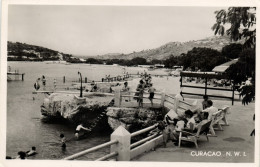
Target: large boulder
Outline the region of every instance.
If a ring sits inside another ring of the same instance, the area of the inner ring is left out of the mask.
[[[158,112],[150,109],[144,108],[126,108],[112,107],[108,107],[107,109],[108,123],[113,130],[114,130],[121,125],[122,126],[128,130],[129,132],[133,132],[139,130],[153,125],[156,123],[157,123]]]
[[[90,125],[94,123],[95,123],[97,116],[98,118],[101,114],[106,112],[106,108],[111,105],[111,103],[113,100],[114,96],[104,93],[84,93],[84,97],[79,97],[74,94],[58,93],[54,93],[49,96],[49,97],[44,99],[43,105],[41,107],[41,111],[42,115],[49,117],[52,117],[65,119],[75,124],[81,123],[85,123],[86,125]]]

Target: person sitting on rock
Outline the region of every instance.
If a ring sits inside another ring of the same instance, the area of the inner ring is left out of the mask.
[[[75,136],[78,140],[79,136],[79,133],[81,129],[88,131],[92,131],[91,130],[85,127],[84,128],[82,123],[80,124],[76,127],[75,134]]]

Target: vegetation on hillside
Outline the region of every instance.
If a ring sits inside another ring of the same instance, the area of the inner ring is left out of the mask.
[[[57,51],[42,47],[18,42],[12,42],[8,41],[7,47],[8,53],[8,61],[45,61],[50,60],[52,61],[61,59],[67,61],[73,60],[72,55],[68,54],[60,53]],[[61,55],[62,57],[62,58],[60,57]]]

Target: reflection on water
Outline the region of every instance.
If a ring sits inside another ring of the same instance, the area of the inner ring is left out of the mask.
[[[34,90],[33,85],[37,78],[41,78],[43,74],[46,78],[46,90],[52,90],[54,78],[56,78],[58,87],[66,85],[66,86],[71,85],[72,81],[78,80],[78,71],[82,72],[82,78],[86,77],[90,80],[101,80],[105,75],[116,76],[123,73],[122,67],[112,66],[92,66],[81,64],[73,64],[69,65],[59,64],[47,64],[43,62],[8,62],[8,66],[12,66],[12,70],[19,69],[19,71],[25,73],[25,77],[24,81],[11,81],[7,83],[7,134],[6,155],[15,157],[18,151],[27,151],[33,146],[35,146],[38,153],[35,157],[31,157],[31,159],[61,159],[72,154],[108,141],[110,137],[110,134],[93,134],[85,139],[78,141],[73,139],[75,127],[64,124],[52,124],[44,123],[41,119],[40,107],[46,95],[42,94],[31,94]],[[94,160],[109,152],[109,148],[97,152],[88,154],[87,156],[80,158],[86,160]],[[62,151],[59,137],[60,133],[66,134],[65,136],[68,140],[66,151]],[[66,76],[66,84],[63,83],[63,76]]]

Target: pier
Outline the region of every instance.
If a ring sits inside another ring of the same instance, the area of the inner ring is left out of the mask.
[[[20,76],[21,76],[21,80],[24,81],[24,77],[25,73],[20,73],[16,71],[14,72],[7,72],[7,77],[11,79],[9,80],[13,80],[8,76],[15,76],[15,80],[20,80]]]

